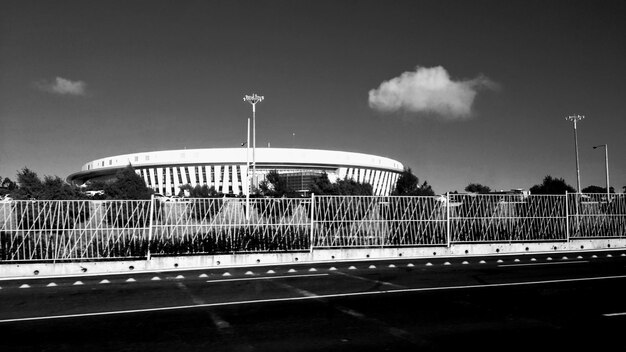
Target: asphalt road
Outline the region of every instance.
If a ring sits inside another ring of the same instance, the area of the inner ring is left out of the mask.
[[[578,350],[623,350],[626,325],[626,251],[588,251],[577,253],[548,253],[455,258],[407,259],[359,262],[345,262],[124,274],[61,278],[43,278],[0,281],[0,351],[323,351],[492,350],[504,351],[541,349]]]

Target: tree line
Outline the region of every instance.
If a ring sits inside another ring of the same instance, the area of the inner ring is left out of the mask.
[[[149,199],[154,192],[135,171],[131,165],[117,172],[112,181],[95,180],[89,181],[85,188],[69,184],[57,176],[45,176],[41,178],[33,171],[26,167],[18,172],[16,182],[5,177],[0,185],[0,196],[8,196],[16,200],[27,200],[31,199],[48,200],[74,200],[89,199],[112,200],[132,200]],[[373,186],[368,183],[362,183],[346,178],[331,182],[326,173],[323,173],[308,186],[308,193],[318,195],[373,195]],[[300,193],[288,186],[286,179],[279,174],[276,170],[272,170],[252,193],[253,196],[274,197],[301,197]],[[435,192],[426,180],[420,183],[419,178],[413,174],[411,169],[407,168],[399,176],[391,195],[396,196],[434,196]],[[562,178],[558,178],[547,175],[542,182],[531,187],[529,193],[539,195],[573,193],[577,191]],[[179,195],[194,198],[222,197],[224,195],[213,187],[202,185],[193,186],[189,184],[180,187]],[[478,183],[470,183],[463,189],[467,192],[482,194],[492,193],[491,187]],[[582,193],[606,193],[606,188],[591,185],[582,189]],[[615,194],[615,189],[610,186],[610,192]],[[626,185],[623,190],[626,194]]]

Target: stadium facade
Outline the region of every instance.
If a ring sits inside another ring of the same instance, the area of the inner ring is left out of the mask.
[[[177,195],[180,187],[187,184],[213,187],[219,192],[226,194],[243,194],[248,188],[247,176],[249,163],[252,174],[252,149],[240,148],[211,148],[209,149],[191,149],[145,152],[112,156],[94,160],[83,165],[81,171],[70,175],[67,180],[72,183],[81,185],[91,180],[111,180],[119,170],[131,165],[135,170],[154,191],[166,195]],[[374,195],[390,195],[403,168],[402,163],[389,158],[373,155],[349,152],[325,150],[285,148],[256,148],[255,156],[257,177],[260,183],[268,172],[274,170],[287,179],[288,184],[297,191],[304,191],[316,177],[325,172],[331,182],[344,178],[372,185]]]

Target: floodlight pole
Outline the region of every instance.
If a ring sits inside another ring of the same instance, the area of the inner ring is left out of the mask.
[[[575,148],[576,162],[577,184],[577,193],[581,193],[580,175],[579,168],[578,144],[577,137],[577,121],[584,119],[586,117],[583,115],[571,115],[567,117],[565,119],[573,122],[574,135],[575,139]]]
[[[611,201],[610,200],[610,193],[609,178],[609,174],[608,153],[608,147],[607,143],[602,145],[594,146],[593,149],[599,148],[602,147],[605,149],[605,168],[606,182],[607,202]]]
[[[246,181],[246,220],[250,220],[250,184],[249,169],[250,165],[249,160],[249,156],[250,134],[250,118],[248,118],[247,121],[247,130],[246,153],[246,175],[245,173]]]
[[[256,165],[255,154],[256,144],[255,121],[255,114],[256,110],[255,108],[256,104],[264,100],[264,97],[257,95],[255,92],[252,96],[246,95],[243,99],[244,101],[248,102],[252,105],[253,119],[252,126],[253,134],[252,132],[253,138],[253,155],[252,168],[253,166],[252,178],[255,188],[256,186]]]

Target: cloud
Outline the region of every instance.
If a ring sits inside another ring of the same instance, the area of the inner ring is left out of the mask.
[[[47,92],[55,94],[64,95],[73,95],[78,96],[85,95],[86,91],[86,83],[82,81],[73,81],[61,77],[57,77],[53,82],[45,81],[36,83],[36,87],[41,90]]]
[[[382,82],[378,88],[369,91],[369,104],[370,108],[386,113],[403,112],[412,115],[433,114],[448,120],[459,120],[469,118],[472,114],[472,105],[479,90],[483,88],[496,89],[498,85],[482,75],[473,79],[454,81],[443,67],[439,66],[430,68],[417,66],[415,71],[405,72],[398,77]]]

